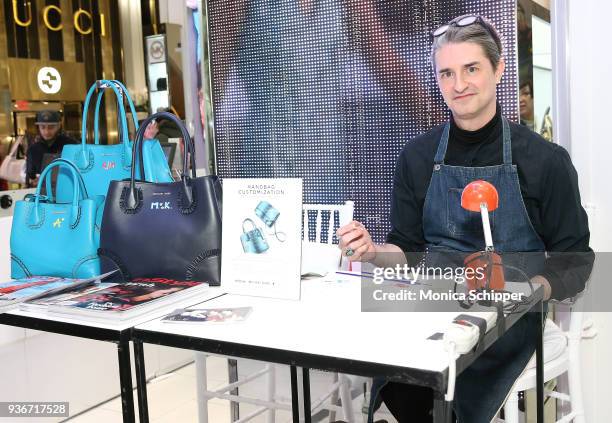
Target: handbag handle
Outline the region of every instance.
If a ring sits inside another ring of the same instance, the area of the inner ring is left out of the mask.
[[[81,141],[82,147],[80,153],[75,157],[77,167],[82,170],[88,169],[92,163],[89,154],[89,148],[86,142],[87,128],[87,119],[90,101],[95,91],[100,88],[111,88],[115,93],[119,110],[120,119],[120,131],[122,135],[123,150],[123,165],[127,167],[131,165],[131,159],[128,135],[127,121],[123,101],[120,101],[121,95],[119,89],[112,81],[104,80],[100,80],[92,84],[87,94],[84,104],[82,123],[82,130]]]
[[[41,216],[40,208],[41,190],[43,182],[51,178],[50,173],[53,168],[58,167],[65,167],[69,170],[73,180],[73,196],[71,204],[71,219],[70,223],[71,227],[75,227],[77,225],[79,218],[79,201],[81,198],[86,199],[88,196],[81,176],[76,166],[68,160],[59,158],[55,160],[48,165],[43,171],[38,182],[35,194],[35,203],[31,215],[30,220],[30,226],[37,226],[41,224],[44,216]]]
[[[134,141],[132,152],[132,164],[129,193],[126,204],[128,209],[134,210],[138,207],[140,199],[137,198],[135,185],[136,165],[139,161],[140,174],[144,177],[143,153],[144,137],[144,133],[149,123],[158,118],[163,118],[174,122],[181,132],[185,146],[183,153],[183,171],[181,177],[184,201],[181,208],[188,209],[193,206],[193,200],[192,178],[196,179],[195,154],[193,143],[189,134],[183,123],[173,114],[166,112],[158,112],[147,117],[142,123],[139,128]],[[191,164],[191,178],[189,175],[189,164]]]
[[[15,141],[11,147],[10,151],[7,157],[16,158],[17,154],[17,151],[19,147],[22,143],[24,139],[24,135],[19,135],[21,136],[16,137]]]
[[[46,195],[47,199],[51,202],[55,202],[55,199],[52,186],[52,177],[48,177],[45,179],[46,187]],[[71,167],[78,173],[80,173],[80,171],[73,162],[67,159],[58,158],[53,161],[61,160],[65,164]],[[88,197],[87,192],[84,181],[81,176],[79,179],[81,191],[85,193],[85,197]],[[41,176],[39,180],[42,180],[42,174]]]
[[[116,84],[127,101],[128,105],[129,105],[135,130],[136,132],[139,127],[135,107],[127,89],[119,80],[110,80],[110,82]],[[98,92],[94,114],[94,144],[99,145],[99,112],[103,95],[105,91],[102,90]],[[117,101],[120,102],[120,97],[117,97]]]

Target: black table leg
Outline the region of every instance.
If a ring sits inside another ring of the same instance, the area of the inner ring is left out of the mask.
[[[452,402],[444,400],[444,393],[434,392],[433,423],[451,423],[452,419]]]
[[[544,312],[543,302],[540,302],[540,314],[541,326],[537,333],[536,344],[536,373],[537,395],[537,423],[544,423],[544,370],[543,347]]]
[[[304,408],[304,423],[311,423],[312,419],[311,414],[311,404],[310,391],[309,372],[309,368],[302,368],[303,380],[303,386]]]
[[[291,382],[291,389],[292,409],[293,423],[299,423],[299,406],[298,391],[297,370],[295,366],[291,364],[290,368]]]
[[[133,342],[134,348],[135,364],[137,385],[138,403],[140,423],[149,423],[147,394],[146,377],[144,353],[142,342],[135,340]]]
[[[125,340],[120,340],[117,345],[118,350],[119,370],[121,393],[123,420],[124,423],[131,423],[135,422],[134,404],[130,357],[129,341]]]
[[[233,383],[238,381],[238,367],[236,359],[228,359],[228,377],[229,383]],[[240,417],[239,408],[239,402],[235,401],[231,401],[230,405],[231,419],[232,422],[238,421]],[[235,395],[239,395],[239,388],[237,387],[230,391],[230,394]]]

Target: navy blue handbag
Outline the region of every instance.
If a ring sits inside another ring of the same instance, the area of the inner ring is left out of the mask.
[[[40,177],[35,194],[16,203],[11,230],[11,277],[17,279],[32,276],[51,276],[71,278],[89,278],[100,274],[100,264],[97,252],[99,244],[99,230],[96,226],[96,220],[100,219],[104,201],[104,196],[89,197],[77,168],[71,162],[61,159],[56,159],[44,169]],[[71,176],[73,189],[68,203],[60,203],[55,201],[51,192],[51,170],[57,167],[64,170]],[[47,195],[40,194],[43,183],[47,184]]]
[[[163,112],[152,115],[143,122],[137,134],[133,147],[131,176],[129,180],[110,182],[101,228],[101,241],[99,251],[103,272],[119,268],[125,281],[137,278],[166,278],[178,280],[190,280],[207,282],[212,285],[220,285],[221,223],[221,184],[216,176],[195,177],[195,150],[191,139],[182,122],[170,113]],[[180,182],[149,182],[136,180],[136,166],[142,166],[140,157],[144,131],[149,122],[157,118],[163,118],[174,122],[181,130],[185,145],[183,160],[183,172]]]

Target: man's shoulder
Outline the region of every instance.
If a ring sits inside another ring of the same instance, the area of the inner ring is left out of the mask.
[[[411,160],[420,159],[418,160],[428,159],[433,160],[445,125],[444,123],[434,127],[427,131],[407,141],[402,150],[402,154],[408,159]]]
[[[72,137],[64,133],[62,133],[58,135],[58,139],[57,139],[62,145],[71,144],[75,144],[79,143],[79,141]]]
[[[548,141],[538,134],[526,127],[518,124],[510,123],[511,129],[513,158],[513,162],[518,166],[519,170],[531,175],[537,179],[548,178],[571,171],[573,167],[570,155],[565,148],[553,142]]]
[[[511,135],[513,144],[513,152],[524,153],[531,155],[533,154],[542,159],[547,159],[559,155],[567,154],[567,151],[561,146],[545,139],[539,134],[525,126],[510,122]]]
[[[36,139],[36,141],[31,144],[28,148],[28,154],[34,153],[38,153],[42,154],[46,152],[48,149],[48,147],[46,143],[40,139]]]

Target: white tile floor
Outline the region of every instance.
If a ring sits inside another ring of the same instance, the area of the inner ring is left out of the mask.
[[[148,395],[149,417],[151,423],[181,423],[198,422],[196,395],[196,387],[195,364],[190,364],[178,370],[151,380],[148,385]],[[122,421],[121,406],[120,398],[116,398],[80,415],[65,420],[70,423],[110,423]],[[220,357],[209,357],[208,362],[208,387],[213,389],[227,382],[227,360]],[[221,399],[214,399],[209,402],[209,423],[231,423],[229,402]],[[331,379],[331,375],[321,372],[311,372],[311,395],[314,400],[328,384]],[[288,367],[281,367],[277,372],[277,394],[290,399],[290,377]],[[253,382],[241,388],[241,394],[259,397],[264,382],[262,377],[261,382]],[[238,366],[240,376],[245,372],[250,372],[260,367],[261,363],[241,359]],[[287,411],[276,411],[276,423],[291,422],[291,414]],[[240,404],[240,414],[243,418],[257,407],[247,404]],[[356,410],[361,410],[362,398],[356,391],[353,405]],[[253,418],[250,422],[255,423],[265,423],[265,414]],[[314,416],[313,421],[328,421],[326,416],[318,414]],[[389,423],[397,423],[391,418],[385,416]],[[134,396],[137,403],[136,391]],[[336,416],[340,419],[341,415]]]

